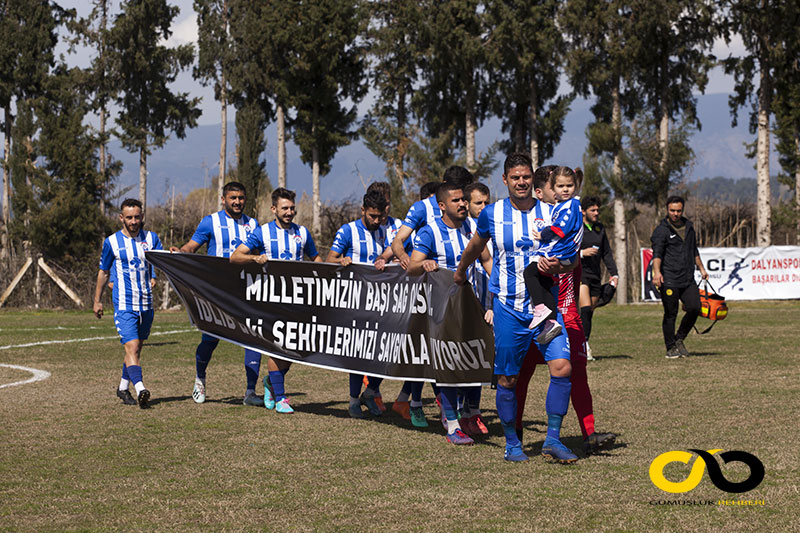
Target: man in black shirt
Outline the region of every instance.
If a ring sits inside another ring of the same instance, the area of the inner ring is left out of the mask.
[[[668,358],[687,357],[689,353],[683,342],[695,323],[700,311],[699,291],[694,279],[694,266],[698,267],[703,279],[709,279],[700,257],[696,244],[696,236],[691,222],[683,216],[684,200],[678,196],[670,196],[667,200],[667,216],[655,229],[651,237],[653,253],[652,268],[654,286],[659,289],[664,309],[662,327]],[[679,300],[684,303],[685,314],[676,333],[675,328]]]
[[[615,288],[618,278],[618,272],[604,227],[598,220],[601,202],[599,198],[594,196],[588,196],[581,199],[581,205],[583,213],[584,231],[580,253],[582,270],[579,303],[582,324],[587,343],[587,359],[593,360],[588,345],[588,341],[591,333],[593,313],[598,304],[602,289],[602,276],[601,263],[605,264],[610,276],[610,282]]]

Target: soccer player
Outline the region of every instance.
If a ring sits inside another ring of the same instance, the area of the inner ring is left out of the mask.
[[[115,272],[115,281],[112,291],[115,324],[125,353],[121,380],[115,395],[126,405],[138,405],[142,410],[149,407],[150,392],[143,384],[140,362],[142,344],[149,336],[154,314],[152,302],[152,290],[156,281],[153,267],[145,262],[145,250],[162,250],[162,245],[156,233],[143,230],[144,219],[142,203],[138,200],[129,198],[122,202],[119,217],[124,228],[104,239],[94,297],[93,312],[98,319],[102,318],[104,312],[101,298],[109,278],[109,271],[113,268]],[[129,391],[129,385],[132,381],[137,397],[135,401]]]
[[[208,245],[207,254],[216,257],[229,258],[238,245],[244,242],[249,234],[257,228],[259,222],[243,213],[246,203],[246,189],[240,182],[229,182],[223,186],[222,201],[223,209],[218,212],[205,216],[201,221],[191,239],[179,249],[173,247],[169,250],[175,252],[194,253],[204,244]],[[196,376],[192,393],[193,400],[200,405],[206,401],[206,371],[214,351],[218,345],[220,339],[204,333],[196,350]],[[261,353],[246,349],[244,355],[244,365],[246,373],[246,390],[242,404],[253,406],[264,406],[264,401],[254,393],[258,381],[261,359]]]
[[[588,343],[591,334],[593,313],[599,302],[602,289],[601,281],[602,277],[601,262],[605,264],[609,273],[611,286],[615,287],[618,280],[617,268],[604,227],[599,221],[600,199],[595,196],[588,196],[581,199],[581,204],[585,229],[580,251],[581,259],[580,302],[579,300],[581,322],[586,339],[587,360],[593,360]]]
[[[544,184],[556,204],[551,214],[552,224],[539,231],[532,231],[532,235],[539,243],[536,253],[539,256],[558,258],[563,265],[574,265],[578,260],[578,254],[583,234],[583,227],[580,203],[574,196],[581,186],[582,170],[574,171],[568,167],[558,167],[550,173],[545,184],[537,183],[534,176],[534,189],[539,191]],[[523,271],[527,290],[534,305],[534,318],[530,325],[532,329],[544,322],[541,332],[537,338],[538,343],[546,343],[560,333],[561,326],[554,319],[556,308],[556,300],[552,292],[554,282],[553,278],[540,272],[536,264],[531,264]]]
[[[517,405],[515,387],[524,357],[537,332],[528,328],[533,316],[533,307],[524,285],[523,269],[538,258],[538,268],[545,273],[556,274],[570,270],[557,259],[535,256],[536,244],[531,238],[531,233],[537,226],[544,227],[549,221],[550,208],[533,197],[533,172],[530,157],[522,153],[508,155],[504,163],[503,183],[507,186],[509,197],[486,207],[479,216],[477,230],[465,250],[454,274],[455,283],[465,284],[467,271],[491,238],[494,254],[489,288],[494,295],[495,373],[498,377],[496,404],[506,441],[504,458],[509,461],[525,461],[529,459],[523,451],[515,427]],[[567,338],[563,332],[548,343],[538,345],[550,369],[551,379],[546,401],[548,420],[547,435],[541,453],[562,462],[573,462],[578,458],[560,442],[560,433],[563,417],[568,408],[571,385],[569,379],[571,368]]]
[[[408,270],[409,275],[418,275],[424,272],[431,272],[443,267],[454,272],[457,265],[457,261],[476,229],[473,223],[468,217],[467,202],[464,196],[463,187],[455,183],[447,182],[438,187],[436,195],[441,216],[434,224],[424,226],[417,234]],[[474,421],[471,417],[462,419],[461,426],[457,416],[457,387],[440,386],[440,399],[447,426],[447,441],[461,446],[473,444],[473,440],[462,431],[462,425],[469,425],[471,433],[480,434],[481,430],[472,426]],[[415,383],[412,389],[414,395],[412,407],[412,424],[419,425],[415,421],[422,413],[420,393],[422,383]],[[485,248],[481,254],[481,260],[487,270],[491,271],[491,258]],[[468,397],[473,397],[476,388],[479,399],[480,387],[469,387],[464,391]]]
[[[312,261],[322,262],[308,228],[293,223],[296,213],[296,192],[280,187],[273,191],[271,197],[272,202],[271,209],[275,219],[267,224],[255,228],[247,237],[246,241],[238,246],[230,256],[230,262],[234,264],[245,264],[250,263],[263,264],[270,260],[303,261],[305,255]],[[285,392],[285,376],[291,366],[291,362],[269,358],[268,363],[268,375],[264,377],[264,404],[267,409],[275,409],[277,413],[290,414],[294,411]]]
[[[371,191],[364,195],[361,210],[362,216],[358,219],[342,226],[337,232],[325,262],[346,266],[352,263],[371,265],[381,271],[385,268],[386,260],[382,255],[386,245],[386,228],[382,224],[385,220],[387,201],[385,195],[377,191]],[[379,416],[383,413],[374,399],[382,378],[369,377],[367,388],[361,394],[362,375],[351,373],[349,377],[350,398],[348,412],[352,418],[361,419],[365,418],[360,404],[364,404],[372,415]]]

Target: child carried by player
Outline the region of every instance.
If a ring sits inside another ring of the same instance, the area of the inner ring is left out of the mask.
[[[557,258],[564,265],[569,266],[579,260],[579,252],[583,234],[583,219],[580,203],[576,196],[582,182],[583,174],[580,168],[572,169],[565,166],[560,166],[551,171],[544,183],[534,182],[535,191],[540,200],[555,205],[551,213],[552,224],[541,231],[532,230],[531,235],[540,242],[535,254],[540,257]],[[538,270],[538,262],[534,261],[524,271],[525,284],[534,307],[534,317],[529,327],[534,329],[544,322],[542,330],[535,340],[541,344],[546,344],[561,333],[562,326],[556,321],[557,300],[552,291],[554,279]]]

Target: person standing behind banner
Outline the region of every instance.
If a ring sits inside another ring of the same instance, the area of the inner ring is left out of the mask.
[[[159,237],[153,232],[143,230],[144,221],[143,206],[139,200],[128,198],[122,202],[119,217],[124,228],[104,239],[93,303],[93,312],[98,319],[102,318],[104,312],[101,300],[103,292],[109,280],[109,271],[113,268],[115,272],[115,281],[112,291],[115,325],[125,352],[121,380],[115,395],[126,405],[138,405],[142,410],[149,407],[150,392],[143,384],[140,360],[143,341],[148,338],[154,316],[152,292],[156,280],[153,267],[145,262],[145,250],[163,250]],[[132,381],[137,395],[136,401],[129,392],[129,385]]]
[[[581,321],[586,340],[587,360],[593,360],[588,343],[591,334],[593,313],[598,304],[601,295],[602,285],[602,278],[601,263],[604,263],[609,273],[611,286],[616,287],[618,276],[617,268],[604,226],[599,222],[600,199],[595,196],[588,196],[581,199],[581,206],[583,214],[584,228],[583,239],[581,245],[581,273],[579,301]]]
[[[362,216],[358,219],[342,226],[337,232],[325,262],[347,266],[352,263],[368,265],[374,265],[377,270],[384,270],[387,260],[381,256],[386,247],[386,229],[382,224],[385,217],[387,202],[386,197],[378,191],[371,191],[364,195],[361,210]],[[376,392],[383,379],[369,376],[367,388],[361,394],[362,374],[351,373],[349,377],[350,398],[348,412],[352,418],[361,419],[365,418],[360,404],[366,405],[372,415],[379,416],[383,413],[375,401]]]
[[[238,245],[244,242],[248,236],[259,225],[256,220],[244,214],[246,202],[246,188],[239,182],[229,182],[223,186],[222,200],[222,210],[204,217],[190,240],[180,248],[170,247],[171,252],[195,253],[203,244],[208,244],[207,255],[224,258],[229,258]],[[206,371],[214,351],[219,343],[219,338],[203,333],[196,351],[196,376],[192,393],[193,400],[200,405],[206,401]],[[261,359],[261,353],[252,350],[244,349],[244,365],[246,373],[246,390],[242,404],[253,406],[264,406],[263,400],[255,394],[255,388],[258,381]]]
[[[313,262],[322,262],[308,228],[293,223],[296,213],[296,192],[280,187],[272,191],[271,198],[272,202],[271,209],[275,219],[267,224],[255,228],[247,237],[246,241],[238,246],[230,256],[230,263],[242,265],[250,263],[263,264],[270,260],[303,261],[305,255]],[[290,361],[268,358],[268,375],[263,377],[265,407],[270,410],[274,408],[279,413],[290,414],[294,411],[285,392],[285,377],[291,365]]]
[[[506,441],[504,459],[510,461],[528,461],[515,430],[517,404],[515,390],[521,366],[531,342],[535,342],[534,331],[528,327],[533,317],[533,309],[523,279],[524,268],[534,260],[537,244],[530,236],[537,223],[549,223],[550,207],[533,198],[533,172],[530,157],[523,153],[512,153],[504,162],[503,183],[507,186],[509,197],[487,206],[479,215],[477,230],[464,251],[454,274],[454,281],[460,285],[467,281],[466,273],[491,239],[494,250],[489,290],[495,294],[494,306],[495,361],[494,374],[498,376],[496,404]],[[564,415],[568,410],[571,385],[569,378],[571,371],[569,346],[566,335],[562,332],[548,343],[539,345],[552,375],[546,401],[548,420],[547,436],[541,453],[560,462],[574,462],[578,458],[560,442],[560,431]],[[538,261],[540,270],[550,274],[560,274],[573,268],[563,266],[557,258],[539,257]],[[564,321],[559,313],[556,320]]]
[[[409,275],[419,275],[425,272],[431,272],[444,268],[455,272],[457,262],[475,231],[475,225],[468,217],[467,203],[461,186],[455,183],[450,182],[439,185],[436,195],[442,216],[433,224],[424,226],[416,236],[408,270]],[[480,412],[462,419],[460,425],[457,414],[457,387],[439,386],[440,398],[447,427],[447,441],[457,445],[468,445],[474,442],[462,429],[475,436],[483,433],[476,424],[480,417]],[[427,427],[427,421],[423,424],[419,423],[420,419],[424,422],[421,401],[422,382],[415,382],[412,388],[412,422],[419,427]],[[463,388],[470,404],[476,395],[480,399],[480,386]],[[491,258],[485,247],[480,256],[484,268],[491,272]],[[468,276],[472,278],[475,268],[468,270]]]
[[[690,355],[683,342],[693,327],[700,312],[700,304],[699,291],[694,278],[694,266],[698,266],[703,280],[708,279],[708,275],[700,258],[696,243],[696,238],[692,222],[683,216],[684,200],[679,196],[671,196],[666,200],[667,215],[655,229],[651,237],[653,253],[652,265],[654,286],[660,291],[664,312],[662,323],[662,330],[667,351],[666,358],[671,359]],[[679,300],[684,303],[685,313],[676,334],[675,328]]]

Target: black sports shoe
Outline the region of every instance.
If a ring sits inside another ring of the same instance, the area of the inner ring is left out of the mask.
[[[678,346],[672,346],[674,347],[668,349],[666,354],[666,358],[669,359],[675,359],[681,357],[682,357],[682,355],[680,351],[677,347]]]
[[[675,347],[679,351],[680,355],[680,357],[688,357],[690,354],[686,347],[685,346],[682,339],[676,339],[675,343]]]
[[[128,389],[122,390],[116,389],[116,396],[122,400],[123,404],[128,405],[136,405],[137,401],[133,398]]]
[[[594,432],[584,440],[584,451],[587,456],[609,447],[615,442],[616,434],[612,433],[600,433]]]
[[[150,394],[149,390],[143,389],[138,395],[138,404],[141,409],[145,409],[149,408],[149,404]]]

